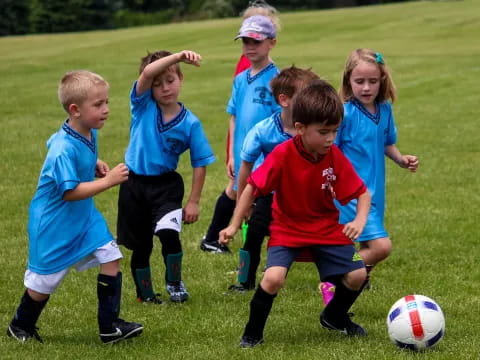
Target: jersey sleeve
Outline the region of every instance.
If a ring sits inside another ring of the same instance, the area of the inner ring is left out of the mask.
[[[235,116],[236,114],[236,98],[238,90],[238,77],[239,76],[235,77],[232,87],[231,96],[228,102],[226,110],[228,114]]]
[[[191,166],[194,168],[206,166],[214,162],[216,159],[206,136],[200,121],[196,121],[192,123],[190,138],[190,156]]]
[[[68,151],[64,151],[55,158],[55,163],[53,169],[52,175],[57,187],[59,193],[60,193],[62,197],[64,193],[69,190],[73,190],[80,182],[80,180],[75,164],[75,160],[73,154],[69,154]]]
[[[394,145],[397,141],[397,129],[395,123],[392,109],[392,105],[390,103],[386,103],[387,107],[387,113],[388,119],[387,130],[385,138],[385,146]]]
[[[136,89],[137,81],[135,81],[131,90],[130,97],[130,106],[132,117],[132,122],[137,121],[142,117],[137,115],[143,113],[148,104],[152,97],[151,89],[149,89],[144,93],[137,97]]]
[[[245,162],[255,163],[262,153],[262,147],[261,138],[257,126],[254,126],[247,134],[243,144],[240,156],[242,160],[247,161]]]
[[[248,179],[247,182],[255,188],[254,196],[258,197],[261,196],[265,196],[269,194],[274,190],[278,189],[281,176],[281,168],[280,164],[282,164],[281,153],[274,150],[265,159],[265,161],[254,171],[252,173]]]
[[[345,205],[353,199],[357,198],[367,190],[365,185],[359,176],[358,176],[349,160],[346,157],[338,148],[332,148],[334,159],[335,168],[334,170],[337,178],[333,185],[333,189],[335,193],[335,198],[339,201],[341,205]]]

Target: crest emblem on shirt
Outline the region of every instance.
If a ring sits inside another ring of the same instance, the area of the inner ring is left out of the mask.
[[[256,103],[269,106],[273,105],[271,101],[267,99],[268,95],[270,92],[268,88],[263,86],[259,86],[254,89],[255,93],[253,100],[253,103]]]
[[[332,183],[336,180],[336,176],[334,173],[333,168],[329,167],[329,168],[323,170],[322,175],[322,182],[323,180],[321,187],[323,190],[327,190],[330,191],[334,199],[336,197],[335,194]]]
[[[184,146],[183,142],[175,138],[167,138],[166,140],[166,144],[167,150],[169,153],[176,154],[181,154],[184,150]]]

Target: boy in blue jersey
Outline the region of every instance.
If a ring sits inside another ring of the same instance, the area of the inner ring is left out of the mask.
[[[249,59],[251,64],[250,68],[237,75],[234,80],[231,96],[227,106],[227,112],[231,115],[229,129],[231,142],[227,167],[227,174],[230,179],[226,189],[217,200],[213,216],[208,230],[200,245],[201,250],[214,253],[230,253],[229,247],[218,243],[218,232],[228,225],[236,203],[237,180],[241,162],[240,154],[245,137],[250,129],[258,122],[281,110],[274,98],[269,85],[271,79],[279,73],[278,69],[271,60],[269,54],[276,44],[276,33],[274,24],[267,16],[255,15],[244,20],[238,34],[235,39],[241,38],[243,43],[242,52]]]
[[[162,253],[166,270],[166,288],[172,302],[185,302],[189,295],[182,279],[181,270],[183,253],[179,235],[181,229],[182,221],[188,224],[198,220],[200,198],[206,175],[206,166],[214,162],[215,157],[198,118],[177,100],[183,80],[183,75],[180,69],[180,62],[200,66],[201,55],[191,51],[183,51],[173,54],[167,51],[158,51],[143,58],[140,67],[140,75],[133,85],[130,96],[131,110],[130,141],[124,158],[130,173],[128,181],[122,184],[119,191],[117,228],[118,242],[132,251],[131,270],[137,293],[137,301],[149,303],[162,303],[154,291],[151,279],[150,258],[153,248],[153,235],[158,236],[162,245]],[[184,184],[181,175],[175,171],[181,154],[189,149],[193,175],[190,195],[183,209]]]
[[[257,161],[264,158],[279,144],[291,138],[296,134],[294,126],[291,120],[291,113],[290,102],[295,94],[318,77],[315,73],[308,69],[300,69],[292,66],[281,71],[270,83],[271,89],[276,101],[282,108],[281,112],[277,112],[254,126],[248,133],[243,144],[241,155],[242,162],[240,167],[238,179],[238,200],[253,169],[254,164],[258,165]],[[248,220],[248,225],[245,242],[239,252],[239,265],[238,284],[231,285],[228,290],[242,293],[255,288],[256,278],[256,273],[260,260],[261,247],[265,236],[269,236],[269,227],[271,220],[271,210],[273,194],[256,198],[252,212]]]
[[[29,246],[28,266],[24,279],[26,289],[16,313],[7,330],[7,334],[23,343],[33,338],[42,342],[35,325],[49,298],[72,267],[81,270],[100,265],[100,273],[97,278],[98,320],[101,340],[105,343],[112,343],[141,334],[144,327],[140,324],[127,322],[119,318],[122,280],[119,263],[122,255],[103,217],[94,206],[93,196],[127,180],[129,171],[123,163],[110,170],[106,163],[98,159],[97,130],[102,128],[109,115],[108,100],[108,83],[99,75],[83,70],[66,73],[61,80],[58,93],[60,101],[69,116],[58,132],[51,136],[47,144],[48,152],[40,174],[37,190],[30,205],[28,226]],[[100,179],[94,180],[95,175]]]

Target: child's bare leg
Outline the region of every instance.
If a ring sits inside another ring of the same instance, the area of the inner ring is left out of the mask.
[[[363,260],[366,265],[374,265],[388,257],[391,252],[392,246],[390,238],[385,237],[367,241],[360,242],[360,246],[359,253]]]

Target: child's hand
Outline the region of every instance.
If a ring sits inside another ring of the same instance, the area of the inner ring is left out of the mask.
[[[199,217],[199,207],[198,203],[192,202],[187,202],[183,210],[183,219],[184,223],[189,224],[193,223],[197,221]]]
[[[179,53],[180,58],[179,61],[199,67],[202,59],[201,55],[193,51],[188,50],[184,50]]]
[[[343,233],[349,238],[352,240],[356,240],[359,237],[363,230],[365,224],[360,223],[360,221],[356,220],[353,221],[345,224],[343,229]]]
[[[234,161],[233,157],[230,157],[229,159],[226,167],[227,173],[228,178],[233,180],[235,179],[234,166]]]
[[[232,240],[238,230],[238,229],[231,225],[226,228],[220,231],[219,235],[219,239],[218,242],[223,245],[228,244],[230,240]]]
[[[402,156],[403,160],[403,167],[408,169],[408,170],[412,172],[416,172],[419,164],[419,160],[418,160],[417,156],[411,155],[404,155]]]
[[[103,161],[99,159],[98,159],[96,164],[95,175],[95,176],[99,178],[103,178],[110,170],[107,164]]]
[[[124,182],[128,180],[128,176],[129,172],[128,168],[125,164],[121,163],[120,163],[112,169],[105,175],[105,179],[107,179],[108,180],[110,185],[113,186]]]

